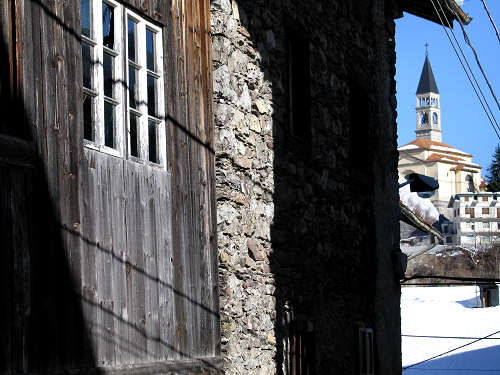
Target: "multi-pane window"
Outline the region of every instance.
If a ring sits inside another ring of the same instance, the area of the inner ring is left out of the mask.
[[[113,0],[81,0],[83,94],[84,138],[86,146],[119,156],[127,156],[136,161],[144,161],[164,167],[166,159],[162,61],[162,36],[161,29]]]

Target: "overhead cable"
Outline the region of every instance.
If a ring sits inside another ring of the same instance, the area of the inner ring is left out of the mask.
[[[468,62],[468,60],[463,51],[457,39],[452,27],[440,2],[438,2],[439,6],[448,25],[456,44],[459,49],[464,60],[473,78],[488,109],[496,124],[498,129],[500,130],[499,125],[496,120],[485,96],[477,80],[473,71]],[[475,50],[470,41],[466,33],[465,29],[461,20],[453,9],[447,4],[447,7],[450,12],[454,13],[461,27],[464,34],[464,38],[469,45],[472,49],[474,53],[477,63],[488,85],[498,106],[498,100],[497,100],[492,88],[480,63],[477,55]]]
[[[500,283],[500,278],[485,278],[463,277],[446,276],[436,275],[413,275],[409,277],[405,277],[401,282],[404,283],[411,280],[420,279],[433,279],[444,280],[463,281],[481,283]]]
[[[495,31],[500,44],[500,35],[495,23],[493,19],[485,2],[485,0],[481,0],[483,4],[483,5],[492,25],[495,30]]]
[[[460,57],[456,48],[445,26],[443,19],[436,6],[434,0],[430,0],[452,47],[478,99],[490,123],[498,138],[500,139],[500,127],[490,107],[478,82],[458,41],[453,31],[452,26],[449,21],[439,1],[438,2],[444,17],[449,28],[466,64],[469,70],[466,69],[464,63]],[[476,87],[473,83],[470,76],[472,76],[476,85]],[[480,97],[478,93],[478,89],[482,96]],[[486,106],[488,109],[487,111]]]
[[[475,343],[486,339],[499,333],[500,333],[500,331],[496,331],[496,332],[490,334],[475,340],[463,345],[457,347],[442,353],[429,358],[411,365],[403,367],[402,369],[405,370],[430,361],[437,358],[455,351],[467,346],[471,345]]]
[[[458,19],[459,24],[461,27],[463,33],[464,39],[469,46],[472,50],[476,60],[478,66],[486,82],[495,101],[497,105],[499,110],[500,110],[500,104],[489,81],[479,60],[477,53],[470,40],[461,21],[459,20]]]
[[[445,336],[425,335],[417,335],[401,334],[402,337],[417,338],[422,338],[443,339],[451,339],[470,340],[474,340],[478,339],[485,340],[500,340],[500,337],[489,337],[485,338],[481,337],[473,337],[453,336]]]

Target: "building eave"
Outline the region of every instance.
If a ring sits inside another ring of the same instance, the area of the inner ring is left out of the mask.
[[[453,20],[457,19],[466,25],[471,22],[472,18],[466,14],[454,0],[435,0],[436,9],[441,10],[442,8],[449,23],[449,25],[441,14],[442,22],[437,14],[432,2],[431,1],[411,0],[400,0],[400,7],[402,11],[407,12],[430,21],[444,26],[453,28]]]

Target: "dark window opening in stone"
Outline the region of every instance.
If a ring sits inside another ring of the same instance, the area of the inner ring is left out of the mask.
[[[285,352],[284,359],[284,375],[312,375],[316,374],[315,367],[315,339],[313,323],[301,320],[294,320],[287,322],[287,327],[288,333],[285,338],[284,343],[284,348]]]
[[[369,133],[371,119],[368,114],[373,113],[370,108],[371,104],[366,88],[359,82],[355,79],[351,77],[349,85],[349,119],[350,141],[349,159],[351,163],[351,175],[350,182],[352,191],[356,191],[357,193],[371,191],[374,189],[374,172],[372,166],[373,160],[366,157],[364,150],[370,150],[375,154],[373,139]]]
[[[467,191],[470,192],[475,192],[475,189],[473,179],[471,175],[467,175],[465,179]],[[474,199],[477,200],[477,198],[475,195]]]
[[[358,357],[359,375],[374,375],[374,359],[373,336],[373,330],[369,328],[359,328]]]
[[[304,142],[306,146],[309,144],[311,135],[310,126],[311,99],[310,98],[310,57],[309,40],[304,36],[305,32],[300,32],[295,30],[290,32],[288,57],[289,69],[289,113],[290,131],[291,135]]]

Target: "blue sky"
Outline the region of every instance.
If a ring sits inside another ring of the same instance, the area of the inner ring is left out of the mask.
[[[443,28],[439,25],[405,13],[401,19],[396,20],[396,46],[397,58],[396,67],[398,126],[398,145],[403,145],[415,139],[415,94],[425,57],[425,44],[429,43],[429,57],[441,98],[441,110],[443,142],[474,155],[473,161],[483,166],[482,176],[486,175],[495,147],[500,141],[491,126],[451,46]],[[462,9],[473,18],[466,30],[498,99],[500,100],[500,43],[483,7],[481,0],[465,0]],[[467,58],[497,120],[500,125],[500,112],[490,93],[478,68],[471,50],[464,40],[459,24],[455,22],[453,30],[458,41]],[[500,0],[485,0],[498,29],[500,26]]]

